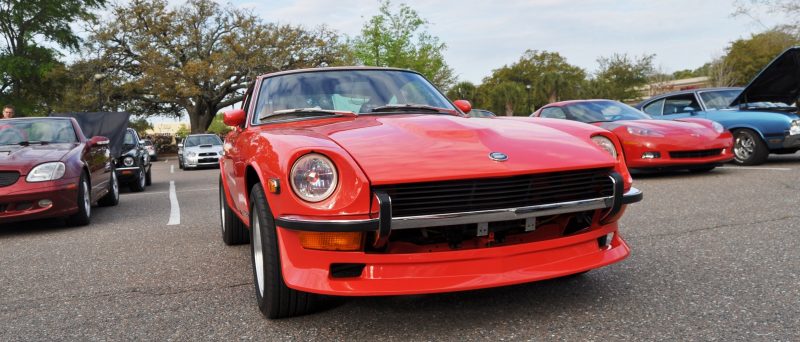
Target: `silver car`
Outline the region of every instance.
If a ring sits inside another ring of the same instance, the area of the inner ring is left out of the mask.
[[[179,167],[182,169],[188,169],[209,166],[219,167],[219,159],[223,154],[223,145],[222,141],[217,135],[211,134],[194,134],[188,136],[182,143],[178,145],[179,149]]]

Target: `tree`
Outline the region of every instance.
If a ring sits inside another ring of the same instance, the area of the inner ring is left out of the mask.
[[[224,124],[223,119],[223,114],[217,114],[207,130],[208,133],[212,133],[218,135],[223,136],[231,131],[231,127]]]
[[[475,104],[477,99],[477,87],[472,83],[467,81],[463,81],[456,84],[448,90],[446,94],[449,99],[453,100],[457,100],[461,99],[470,101],[471,103]]]
[[[355,38],[353,45],[354,56],[362,63],[369,66],[384,66],[411,69],[421,73],[438,86],[445,89],[449,87],[455,80],[454,72],[445,62],[442,53],[446,49],[446,45],[424,30],[428,22],[419,16],[417,12],[405,4],[401,4],[398,11],[393,13],[391,9],[391,3],[387,0],[380,3],[379,14],[374,16],[362,26],[361,35]]]
[[[242,100],[243,92],[256,75],[276,71],[336,64],[346,60],[348,55],[347,46],[341,42],[338,34],[324,27],[311,31],[296,26],[265,23],[250,11],[237,8],[230,4],[223,7],[212,0],[190,0],[171,9],[166,0],[132,0],[126,4],[114,5],[110,19],[92,30],[91,39],[92,47],[100,54],[94,64],[102,66],[102,74],[108,75],[105,81],[116,85],[116,96],[122,99],[123,109],[142,115],[163,114],[178,116],[188,113],[192,133],[204,133],[219,110]]]
[[[724,58],[725,67],[730,69],[730,73],[731,83],[735,85],[745,85],[752,79],[771,61],[780,53],[786,49],[800,43],[796,37],[782,30],[774,29],[762,33],[751,35],[750,39],[739,39],[731,43],[727,50],[727,54]]]
[[[92,10],[101,8],[106,4],[106,0],[8,0],[0,3],[0,34],[3,38],[0,50],[0,99],[5,102],[15,103],[21,113],[41,114],[47,111],[47,106],[54,98],[42,95],[50,93],[53,85],[63,81],[64,65],[58,60],[59,54],[55,46],[76,52],[82,39],[73,32],[71,25],[76,22],[95,20]]]
[[[654,55],[645,55],[637,58],[628,56],[627,54],[614,54],[609,57],[601,57],[597,60],[599,67],[591,83],[592,87],[593,96],[603,98],[622,101],[628,101],[636,99],[640,97],[642,87],[648,84],[650,79],[656,73],[653,64]]]
[[[147,135],[146,132],[148,130],[152,130],[154,126],[143,117],[139,117],[137,118],[130,118],[128,126],[136,131],[140,137],[144,137]]]

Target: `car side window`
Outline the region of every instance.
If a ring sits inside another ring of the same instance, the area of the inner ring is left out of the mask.
[[[665,99],[661,99],[661,100],[656,101],[649,104],[643,107],[643,111],[649,115],[660,116],[662,115],[663,107],[664,107]]]
[[[685,94],[672,96],[666,98],[663,107],[663,115],[680,114],[701,111],[701,108],[694,94],[690,93],[691,94]]]
[[[566,114],[561,107],[549,107],[544,109],[543,109],[540,116],[543,118],[548,118],[565,119],[567,118]]]

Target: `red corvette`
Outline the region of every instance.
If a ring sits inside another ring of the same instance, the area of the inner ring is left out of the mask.
[[[70,225],[86,225],[91,221],[91,204],[116,205],[119,199],[118,187],[109,150],[109,139],[99,135],[87,140],[75,118],[25,118],[0,120],[0,223],[55,217],[65,217]]]
[[[596,127],[576,122],[522,118],[492,120],[469,118],[470,104],[465,101],[450,102],[420,74],[394,68],[314,68],[259,76],[246,95],[243,108],[224,113],[224,122],[236,128],[226,137],[221,165],[220,198],[222,237],[226,244],[250,243],[257,303],[261,311],[270,319],[308,313],[317,294],[353,296],[400,295],[457,291],[516,284],[580,273],[620,261],[630,253],[618,230],[618,221],[627,204],[641,200],[641,192],[633,187],[616,136]]]
[[[565,119],[594,124],[612,132],[618,137],[623,147],[623,154],[628,167],[638,169],[686,169],[696,172],[704,172],[712,170],[719,164],[731,161],[734,157],[732,153],[733,139],[731,133],[718,123],[710,120],[694,118],[686,118],[673,121],[655,120],[634,108],[616,101],[606,100],[576,100],[549,104],[541,108],[530,116],[536,117]]]

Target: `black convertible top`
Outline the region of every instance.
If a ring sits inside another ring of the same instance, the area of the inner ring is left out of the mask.
[[[49,115],[52,117],[71,117],[76,119],[84,134],[88,138],[95,136],[102,136],[106,137],[110,140],[109,144],[111,155],[115,158],[119,157],[122,151],[122,147],[130,115],[128,112],[73,112],[69,113],[53,113]]]

